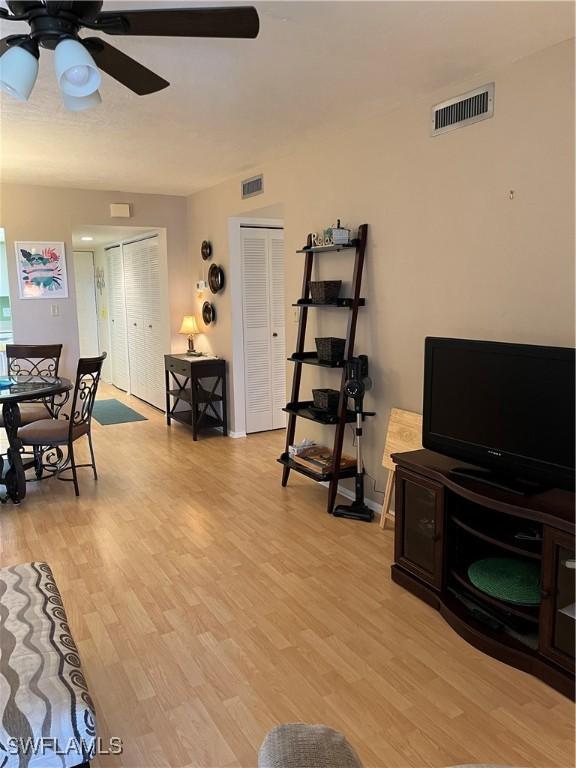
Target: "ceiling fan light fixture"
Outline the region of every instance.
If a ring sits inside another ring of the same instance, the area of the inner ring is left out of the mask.
[[[71,96],[63,91],[62,92],[62,97],[65,108],[70,111],[77,112],[92,108],[97,106],[103,101],[98,90],[84,97]]]
[[[173,8],[135,8],[103,10],[103,0],[4,0],[8,8],[0,7],[0,21],[25,22],[29,28],[28,34],[9,35],[0,39],[0,51],[3,67],[0,66],[0,87],[21,100],[27,100],[36,80],[38,69],[39,46],[53,51],[57,81],[62,94],[68,98],[68,108],[76,110],[85,109],[100,102],[99,90],[102,70],[139,96],[155,93],[171,85],[165,79],[106,41],[104,37],[79,37],[82,31],[88,29],[107,35],[190,38],[229,38],[246,39],[255,38],[259,32],[259,17],[255,8],[234,3],[229,7]],[[80,101],[94,94],[92,100]]]
[[[0,89],[21,101],[27,101],[35,84],[38,72],[38,57],[25,48],[19,45],[12,45],[0,58]]]
[[[57,46],[55,50],[55,66],[58,83],[63,94],[76,98],[88,97],[98,91],[101,81],[101,75],[95,61],[81,42],[71,39],[64,39]]]

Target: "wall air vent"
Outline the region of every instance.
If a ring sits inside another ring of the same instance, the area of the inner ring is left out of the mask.
[[[494,112],[494,83],[490,83],[477,89],[448,100],[434,106],[432,110],[432,116],[431,135],[433,136],[460,128],[485,119],[492,117]]]
[[[263,193],[263,176],[261,173],[260,175],[247,179],[241,182],[242,199],[248,198]]]

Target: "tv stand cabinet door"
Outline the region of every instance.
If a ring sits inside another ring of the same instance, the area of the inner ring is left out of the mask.
[[[436,589],[441,591],[443,584],[443,543],[444,521],[444,486],[400,467],[396,470],[395,525],[395,559],[396,563]]]
[[[540,632],[539,637],[541,653],[571,672],[575,670],[574,658],[575,652],[575,590],[576,558],[574,536],[544,525],[542,584],[542,599],[540,615]]]

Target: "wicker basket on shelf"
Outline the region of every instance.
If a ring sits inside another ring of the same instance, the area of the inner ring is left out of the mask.
[[[315,339],[318,357],[319,362],[337,363],[342,361],[344,356],[346,340],[344,339],[332,337],[321,337]]]
[[[330,389],[312,389],[313,396],[314,408],[332,412],[336,411],[338,407],[339,399],[340,394],[338,390]]]
[[[342,283],[342,280],[333,280],[329,281],[310,281],[310,290],[312,301],[315,303],[333,303],[338,299]]]

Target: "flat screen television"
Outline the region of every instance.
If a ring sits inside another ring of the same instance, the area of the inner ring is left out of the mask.
[[[423,447],[490,470],[493,477],[520,478],[533,483],[574,488],[575,433],[575,349],[445,338],[428,337],[425,342],[424,400],[423,407]]]

